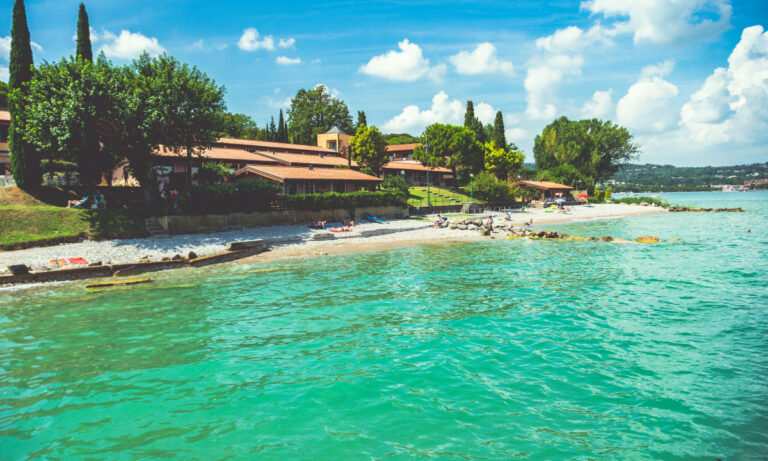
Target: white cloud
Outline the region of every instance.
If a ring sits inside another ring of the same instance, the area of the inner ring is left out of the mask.
[[[695,39],[706,39],[715,37],[729,27],[732,9],[727,0],[648,0],[644,1],[634,0],[586,0],[580,6],[593,14],[601,14],[606,18],[628,18],[624,21],[620,20],[613,24],[615,33],[631,33],[635,43],[648,42],[660,44]],[[712,16],[717,16],[716,20],[708,19]]]
[[[496,48],[492,43],[486,42],[478,45],[473,52],[468,52],[463,50],[449,58],[449,60],[459,74],[470,75],[500,73],[510,75],[514,74],[514,65],[509,61],[504,61],[499,59],[496,54]]]
[[[590,100],[585,103],[581,110],[582,117],[587,118],[611,118],[613,110],[612,95],[612,90],[606,91],[596,91]]]
[[[491,105],[482,102],[474,106],[475,116],[484,124],[489,124],[494,122],[496,113],[497,112]]]
[[[256,28],[246,28],[244,31],[238,42],[238,47],[245,51],[255,51],[259,49],[265,49],[271,51],[275,49],[274,37],[270,35],[264,37],[260,42],[259,40],[260,34]]]
[[[373,57],[369,62],[359,68],[359,72],[395,81],[415,81],[424,78],[428,78],[439,82],[446,69],[444,64],[430,66],[430,60],[424,58],[420,47],[406,38],[397,44],[400,51],[390,50],[385,54]]]
[[[570,56],[562,54],[549,56],[528,68],[524,86],[527,92],[526,100],[527,102],[526,115],[532,119],[545,120],[554,118],[557,114],[557,109],[555,105],[558,101],[557,92],[564,78],[570,75],[580,75],[584,59],[580,56]]]
[[[678,120],[678,114],[671,108],[671,100],[678,95],[678,87],[662,78],[672,70],[673,63],[667,61],[658,65],[644,67],[639,80],[630,87],[626,95],[619,100],[616,108],[617,122],[631,130],[642,132],[664,132],[676,124]]]
[[[444,91],[441,91],[433,97],[431,108],[422,111],[415,105],[410,105],[404,108],[402,112],[382,125],[383,130],[390,133],[399,132],[405,132],[414,134],[421,133],[426,126],[435,123],[448,123],[457,124],[462,123],[465,107],[460,101],[455,99],[451,100]]]
[[[287,39],[279,39],[278,43],[278,47],[283,48],[290,48],[294,47],[295,43],[295,39],[294,38],[291,38]]]
[[[9,68],[4,66],[0,66],[0,81],[6,82],[7,83],[9,79]]]
[[[558,30],[553,34],[536,40],[536,48],[555,54],[562,53],[573,53],[580,52],[595,43],[601,43],[609,46],[613,43],[611,39],[616,33],[599,25],[596,25],[585,31],[575,26],[571,26]]]
[[[297,57],[298,58],[289,58],[285,56],[280,56],[276,58],[276,63],[282,65],[297,65],[301,63],[301,59]]]
[[[505,135],[508,142],[511,141],[518,143],[529,140],[529,133],[524,129],[518,128],[505,129]]]
[[[0,55],[7,61],[9,61],[11,45],[11,36],[6,36],[4,37],[0,37]],[[32,41],[30,44],[32,49],[38,52],[42,52],[43,48],[37,42]]]
[[[279,109],[286,108],[290,107],[292,99],[291,97],[287,97],[283,99],[274,99],[270,97],[267,97],[267,105],[275,109]]]
[[[166,51],[159,43],[157,38],[151,37],[147,37],[140,33],[133,33],[127,30],[121,30],[119,37],[109,31],[103,30],[100,39],[103,43],[99,50],[105,53],[106,56],[121,59],[133,59],[138,57],[141,53],[145,51],[151,55],[159,55]]]
[[[203,39],[199,39],[199,40],[195,42],[186,48],[193,50],[202,50],[204,47],[204,41]]]
[[[717,68],[705,81],[700,89],[695,92],[681,110],[681,127],[685,128],[694,140],[700,143],[711,144],[723,142],[768,142],[768,32],[764,32],[762,26],[753,26],[743,30],[741,39],[728,58],[728,68]]]

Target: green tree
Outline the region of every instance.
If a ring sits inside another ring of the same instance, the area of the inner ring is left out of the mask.
[[[417,146],[414,150],[414,158],[424,165],[437,166],[446,166],[451,169],[459,182],[465,184],[469,179],[469,174],[482,171],[484,164],[483,146],[476,140],[474,132],[470,128],[444,124],[434,124],[427,127],[423,136],[425,142],[429,144],[429,152],[422,146]]]
[[[344,132],[348,133],[353,132],[352,119],[347,106],[344,102],[330,94],[325,86],[319,85],[310,90],[300,89],[291,102],[291,106],[288,110],[288,131],[292,142],[298,144],[315,145],[317,134],[326,132],[334,125],[338,127]]]
[[[90,36],[89,19],[84,4],[80,3],[79,8],[77,28],[77,36],[76,57],[80,57],[91,62],[93,58]]]
[[[360,126],[367,126],[367,120],[366,115],[364,111],[358,111],[357,116],[357,122],[355,128],[356,131]]]
[[[245,114],[227,112],[227,113],[222,114],[220,125],[221,136],[242,139],[259,139],[261,135],[261,131],[258,127],[257,123],[249,116]]]
[[[522,168],[524,161],[524,156],[521,152],[514,150],[508,150],[504,147],[497,147],[495,142],[491,141],[484,144],[484,165],[485,169],[493,174],[498,178],[505,181],[511,175],[518,171]]]
[[[493,126],[492,139],[496,146],[506,148],[507,146],[503,116],[501,111],[497,111],[495,119]]]
[[[0,81],[0,109],[7,109],[8,107],[10,88],[6,82]]]
[[[484,144],[487,140],[487,136],[483,125],[481,121],[475,116],[473,104],[472,100],[468,100],[467,102],[464,121],[464,126],[472,130],[475,135],[476,140],[481,144]]]
[[[136,63],[137,72],[153,81],[152,85],[159,92],[154,98],[156,110],[160,111],[161,117],[165,124],[163,132],[163,144],[170,150],[178,155],[185,155],[187,166],[187,183],[191,183],[191,162],[193,156],[198,156],[205,152],[217,138],[221,116],[226,110],[224,99],[224,87],[219,86],[203,72],[196,67],[178,61],[177,59],[164,54],[155,58],[150,58],[145,52]]]
[[[388,134],[384,135],[385,139],[389,145],[407,144],[419,143],[422,141],[418,138],[406,133],[400,133],[398,134]]]
[[[534,154],[537,169],[562,177],[576,177],[574,170],[578,173],[579,181],[592,191],[596,183],[609,179],[625,164],[636,157],[639,147],[632,141],[633,137],[627,129],[611,122],[594,119],[575,121],[562,117],[545,127],[541,134],[536,136],[534,144]],[[573,167],[556,170],[556,167]]]
[[[26,120],[25,140],[31,144],[49,160],[59,160],[70,161],[76,163],[81,185],[94,186],[100,182],[102,173],[108,173],[108,178],[120,159],[114,157],[110,151],[102,150],[99,142],[97,125],[112,112],[115,104],[115,95],[121,91],[115,80],[115,70],[103,55],[93,62],[78,58],[64,59],[58,63],[44,64],[36,69],[34,79],[28,84],[24,104],[23,115]]]
[[[283,111],[280,108],[279,116],[279,120],[277,128],[277,133],[276,137],[278,142],[287,143],[288,141],[288,135],[287,128],[284,121]]]
[[[10,113],[9,142],[9,147],[11,158],[11,170],[17,186],[26,190],[30,190],[38,188],[41,182],[41,174],[40,159],[38,154],[29,143],[24,140],[25,125],[26,121],[21,114],[24,107],[24,90],[23,85],[30,81],[33,75],[33,58],[29,30],[27,24],[25,8],[23,0],[15,0],[13,10],[9,67],[9,85],[12,92],[9,104]]]
[[[224,181],[231,175],[233,170],[231,165],[211,162],[205,162],[199,170],[197,176],[198,183],[213,185]]]
[[[409,187],[404,178],[399,175],[386,175],[383,179],[381,186],[385,189],[389,189],[399,191],[407,196],[409,192]]]
[[[382,167],[390,160],[385,150],[387,145],[381,132],[374,126],[369,127],[361,125],[352,139],[350,143],[351,154],[353,159],[362,167],[370,168],[376,175],[380,175]]]
[[[277,141],[278,133],[274,119],[275,118],[271,116],[270,121],[267,125],[266,130],[266,140],[269,141],[273,142]]]

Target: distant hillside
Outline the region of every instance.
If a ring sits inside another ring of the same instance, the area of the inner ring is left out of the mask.
[[[740,186],[745,185],[750,188],[763,189],[768,189],[768,162],[759,164],[715,167],[677,167],[670,165],[658,165],[650,164],[640,165],[632,164],[628,165],[618,172],[606,183],[615,191],[639,191],[704,190],[719,189],[724,185]]]

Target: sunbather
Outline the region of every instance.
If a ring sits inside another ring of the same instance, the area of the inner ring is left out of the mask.
[[[327,221],[316,221],[313,225],[309,226],[310,228],[319,229],[325,229],[325,228]]]
[[[89,198],[90,197],[86,196],[81,199],[77,200],[69,200],[67,206],[67,208],[84,208],[85,205]]]
[[[443,217],[439,214],[438,214],[433,226],[435,228],[439,228],[443,227],[444,223]]]

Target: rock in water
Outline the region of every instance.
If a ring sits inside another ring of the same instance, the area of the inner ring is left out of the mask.
[[[656,237],[652,236],[642,236],[635,239],[636,242],[641,243],[656,243],[660,241],[660,239]]]
[[[190,260],[195,259],[199,256],[193,251],[190,251],[188,254],[188,259]]]

